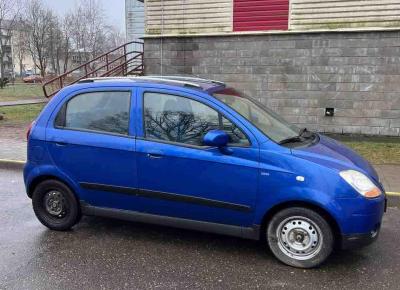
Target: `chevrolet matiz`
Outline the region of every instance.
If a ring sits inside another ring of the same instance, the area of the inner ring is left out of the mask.
[[[82,215],[93,215],[210,232],[264,241],[266,245],[279,260],[288,265],[304,268],[314,267],[324,262],[335,248],[357,248],[370,243],[378,237],[386,202],[384,189],[375,170],[369,163],[349,148],[330,138],[289,124],[256,100],[221,82],[197,78],[170,76],[148,76],[146,77],[85,79],[60,91],[49,102],[28,131],[28,158],[24,171],[27,195],[32,199],[34,212],[41,223],[53,230],[65,231],[78,223]]]

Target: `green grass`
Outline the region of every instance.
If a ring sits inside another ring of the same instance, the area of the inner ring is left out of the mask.
[[[333,135],[329,136],[341,142],[350,147],[372,163],[377,165],[386,164],[400,164],[400,137],[393,137],[363,136]]]
[[[4,107],[0,107],[0,115],[3,116],[3,120],[0,120],[0,127],[4,125],[20,125],[18,124],[24,125],[32,121],[36,118],[46,104],[35,104],[33,105],[24,105]]]
[[[8,85],[2,89],[0,89],[0,102],[20,100],[29,99],[44,98],[44,95],[42,90],[42,86],[39,84],[24,84],[20,83],[22,84]]]
[[[363,141],[343,141],[343,143],[350,147],[368,160],[373,164],[400,164],[400,139],[395,142],[385,142]]]

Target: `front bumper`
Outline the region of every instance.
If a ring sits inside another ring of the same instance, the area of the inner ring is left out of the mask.
[[[351,249],[358,249],[366,246],[369,245],[375,241],[376,241],[379,235],[380,231],[380,225],[378,225],[376,229],[369,232],[370,233],[358,234],[342,235],[341,248],[346,250]]]
[[[366,233],[350,234],[346,234],[342,235],[341,244],[341,248],[344,249],[357,249],[368,245],[372,243],[377,240],[380,232],[382,215],[386,211],[387,207],[387,199],[385,195],[384,199],[383,210],[384,211],[379,214],[380,218],[379,219],[379,223],[376,223],[372,229],[371,229]]]
[[[360,198],[349,200],[340,200],[341,216],[341,221],[340,225],[342,233],[341,236],[341,249],[356,249],[370,244],[378,238],[381,226],[383,214],[386,210],[387,204],[386,196],[382,195],[381,197],[375,199],[367,200]]]

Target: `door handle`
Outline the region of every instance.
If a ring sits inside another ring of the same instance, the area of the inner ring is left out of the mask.
[[[153,159],[158,159],[163,158],[163,155],[162,154],[154,153],[149,153],[148,152],[147,157]]]
[[[65,146],[68,144],[65,142],[56,142],[56,144],[55,142],[56,146],[61,147]]]

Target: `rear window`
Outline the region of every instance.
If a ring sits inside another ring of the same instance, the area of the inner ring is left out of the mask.
[[[131,94],[130,92],[112,92],[96,92],[81,94],[74,97],[67,102],[62,108],[56,117],[55,126],[60,128],[88,131],[106,132],[115,134],[128,135],[129,131],[130,98]]]

